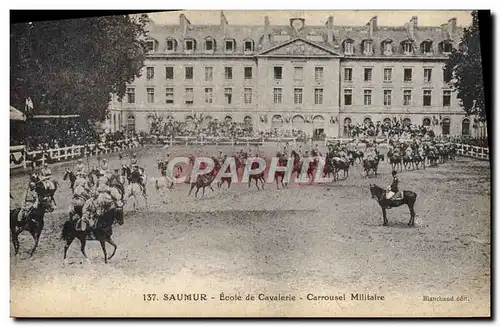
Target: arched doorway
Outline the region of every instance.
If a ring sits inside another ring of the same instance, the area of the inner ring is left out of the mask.
[[[365,125],[366,123],[367,127],[369,125],[373,122],[372,121],[370,117],[366,117],[363,121]]]
[[[423,119],[423,123],[422,121],[424,127],[430,127],[431,123],[431,119],[427,117]]]
[[[470,134],[470,120],[467,118],[466,118],[462,120],[462,135],[465,136],[469,136]]]
[[[301,115],[297,115],[292,118],[292,129],[300,131],[304,131],[305,126],[305,122],[304,118]]]
[[[315,115],[313,119],[313,138],[316,140],[322,139],[324,136],[324,120],[323,116],[319,115]]]
[[[130,131],[134,132],[135,130],[135,116],[131,114],[129,114],[127,120],[127,130]]]
[[[232,119],[233,120],[231,116],[227,115],[226,117],[225,115],[224,121],[227,123],[232,123]]]
[[[348,117],[344,119],[343,126],[343,135],[347,137],[348,135],[349,137],[349,128],[352,122],[351,118]]]
[[[271,126],[272,130],[277,129],[281,129],[283,126],[283,117],[280,115],[274,115],[272,118],[271,122]]]
[[[442,121],[442,134],[445,135],[450,135],[450,130],[451,120],[448,118],[444,118]]]
[[[245,125],[250,126],[252,125],[252,117],[250,116],[245,116],[244,119],[244,121],[243,121]]]
[[[409,127],[411,124],[411,119],[409,118],[404,118],[403,121],[403,127]]]
[[[387,127],[389,127],[391,125],[392,121],[391,119],[387,117],[387,119],[386,117],[383,121],[383,124]]]

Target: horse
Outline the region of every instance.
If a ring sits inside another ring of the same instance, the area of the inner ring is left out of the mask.
[[[285,175],[285,171],[276,171],[274,176],[275,178],[277,189],[279,189],[279,182],[281,178],[281,184],[283,189],[285,188],[284,179]],[[278,161],[278,167],[286,167],[287,165],[288,160],[282,156],[281,155]]]
[[[228,189],[230,188],[232,181],[232,177],[228,176],[224,176],[226,177],[221,177],[221,178],[217,183],[217,187],[220,189],[223,184],[226,183],[228,184]],[[234,157],[236,165],[236,172],[238,175],[238,166],[237,162],[239,162],[239,160],[236,155]],[[224,172],[227,173],[230,171],[230,167],[228,166],[227,170]],[[217,170],[220,170],[220,166],[219,169]]]
[[[69,220],[64,223],[62,230],[61,237],[66,243],[64,249],[64,256],[63,258],[66,262],[67,252],[75,237],[79,239],[81,246],[81,251],[87,261],[88,258],[85,252],[87,237],[89,237],[91,232],[100,243],[104,254],[104,262],[106,263],[116,254],[117,246],[112,239],[112,226],[115,221],[120,225],[124,225],[123,216],[118,214],[118,210],[114,209],[102,213],[101,215],[97,215],[97,220],[96,225],[91,229],[88,225],[83,231],[76,227],[79,225],[80,221],[75,219]],[[114,247],[112,254],[108,258],[105,244],[106,242]],[[95,215],[97,214],[87,211],[83,214],[90,215]]]
[[[35,242],[33,247],[30,251],[30,257],[32,257],[38,245],[41,233],[44,226],[44,217],[46,212],[53,212],[50,204],[49,197],[46,196],[40,199],[38,207],[32,210],[24,220],[18,222],[18,215],[22,208],[17,208],[10,211],[10,225],[11,237],[14,247],[15,255],[18,254],[20,245],[19,243],[18,236],[24,231],[29,231]],[[41,194],[37,192],[40,196]]]
[[[40,179],[41,178],[37,175],[31,175],[30,180],[30,181],[35,183],[35,189],[37,193],[40,197],[47,197],[51,199],[50,203],[54,203],[54,205],[57,205],[54,198],[55,192],[57,191],[58,187],[58,181],[54,180],[52,180],[54,187],[53,189],[47,189],[44,181]]]
[[[261,186],[263,190],[264,188],[265,181],[264,174],[265,176],[265,171],[260,172],[262,173],[257,173],[249,174],[248,187],[249,189],[251,185],[251,181],[254,180],[255,182],[255,184],[258,190],[260,190],[259,186],[258,185],[258,181],[261,181],[262,185]],[[259,163],[254,161],[253,163],[252,161],[251,169],[254,170],[259,168]]]
[[[371,169],[374,173],[376,177],[377,176],[378,168],[378,166],[380,159],[378,155],[376,155],[374,159],[369,159],[367,158],[363,160],[363,167],[366,174],[365,177],[368,177],[368,175]]]
[[[350,164],[349,161],[341,160],[343,159],[333,158],[332,160],[332,164],[334,168],[334,180],[337,180],[338,178],[338,174],[340,170],[343,170],[344,174],[344,178],[345,180],[348,176]]]
[[[410,169],[408,167],[414,166],[414,159],[413,155],[404,154],[402,161],[403,163],[404,169],[406,170]]]
[[[217,159],[212,157],[212,159],[214,162],[214,169],[210,172],[206,173],[202,175],[198,175],[196,181],[191,183],[191,187],[188,196],[190,196],[190,195],[195,186],[196,188],[195,197],[197,197],[198,192],[202,187],[203,191],[202,196],[203,197],[205,192],[205,188],[208,187],[213,191],[211,192],[215,192],[211,185],[217,175],[218,172],[220,168],[220,164],[218,160]]]
[[[391,208],[398,207],[405,204],[408,205],[409,210],[411,215],[410,220],[408,224],[410,226],[414,226],[414,222],[415,214],[414,206],[416,201],[417,195],[414,191],[402,191],[403,198],[398,200],[386,199],[386,190],[374,184],[370,184],[370,190],[372,198],[377,201],[382,210],[383,216],[383,225],[386,226],[388,225],[386,210]]]
[[[347,153],[350,158],[351,164],[352,165],[354,165],[355,164],[357,159],[359,159],[360,164],[361,163],[363,162],[364,154],[362,151],[356,150],[358,151],[348,150]]]
[[[314,179],[314,173],[319,164],[319,160],[318,158],[314,158],[311,162],[310,160],[307,171],[307,176],[309,180],[309,181],[311,185]]]
[[[144,198],[146,207],[148,207],[148,200],[147,196],[146,187],[143,181],[137,177],[135,172],[131,172],[128,178],[129,184],[125,191],[124,202],[128,202],[130,198],[133,198],[133,211],[135,211],[137,206],[137,199],[140,195]],[[146,179],[144,175],[142,178]]]
[[[402,159],[400,154],[398,153],[394,153],[391,151],[389,151],[387,155],[388,158],[393,170],[396,170],[399,165],[401,171],[403,170],[402,167]]]
[[[422,164],[423,169],[425,169],[425,161],[426,159],[423,153],[424,152],[418,152],[416,153],[413,159],[415,166],[415,167],[418,171],[418,168],[419,164]]]
[[[335,167],[333,165],[332,158],[333,160],[333,155],[330,153],[328,153],[326,157],[325,164],[323,170],[323,177],[330,177],[330,175],[334,175],[335,171]]]
[[[76,179],[76,175],[70,169],[66,169],[64,174],[63,179],[65,182],[68,178],[69,179],[71,191],[73,192],[74,190],[74,186]]]

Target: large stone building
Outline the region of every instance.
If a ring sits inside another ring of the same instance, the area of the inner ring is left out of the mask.
[[[348,124],[396,119],[408,123],[428,125],[438,134],[460,135],[472,131],[472,122],[467,118],[450,86],[444,80],[444,64],[453,47],[459,47],[462,31],[454,18],[439,26],[418,26],[418,17],[414,16],[403,26],[378,26],[375,16],[364,26],[336,26],[333,17],[328,17],[324,26],[308,26],[304,18],[291,18],[289,25],[272,25],[266,16],[262,26],[248,26],[230,25],[221,11],[220,25],[193,25],[183,13],[179,18],[179,24],[166,26],[151,25],[148,42],[149,52],[142,76],[128,86],[126,95],[120,103],[114,99],[110,105],[110,123],[112,131],[122,128],[147,131],[155,116],[182,121],[189,120],[202,113],[205,118],[251,123],[256,130],[285,129],[299,129],[313,135],[342,136]]]

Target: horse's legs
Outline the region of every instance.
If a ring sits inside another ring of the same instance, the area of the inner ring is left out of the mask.
[[[88,259],[85,251],[86,247],[86,237],[84,234],[84,236],[79,238],[80,243],[81,245],[80,249],[82,253],[86,260],[87,259]]]
[[[258,187],[258,183],[259,179],[257,178],[255,178],[255,184],[258,190],[260,190],[259,185]]]
[[[215,192],[211,185],[209,185],[209,188],[213,191],[211,192]]]
[[[15,231],[12,231],[11,234],[13,244],[14,248],[14,252],[17,256],[19,249],[20,246],[18,237],[19,233]]]
[[[190,190],[188,194],[188,197],[190,195],[195,186],[195,183],[192,183],[191,186]]]
[[[408,204],[408,205],[410,212],[411,216],[410,220],[408,224],[410,226],[414,226],[415,213],[414,209],[414,205],[412,204]]]
[[[276,184],[278,191],[279,189],[279,177],[280,176],[276,177]]]
[[[66,244],[64,248],[64,254],[63,259],[66,260],[67,256],[67,252],[75,237],[76,236],[72,236],[72,237],[67,239],[66,242]],[[80,241],[81,243],[81,240]]]
[[[265,181],[264,177],[262,176],[258,179],[262,182],[262,186],[261,184],[262,189],[264,189]]]
[[[37,230],[36,230],[31,231],[30,229],[30,234],[31,234],[35,242],[35,243],[31,251],[30,252],[30,257],[32,257],[38,245],[41,232],[41,228],[39,227],[38,226]]]
[[[108,261],[106,249],[105,244],[105,240],[101,239],[99,241],[101,245],[104,255],[104,260],[106,264]]]
[[[200,188],[197,186],[196,185],[197,188],[195,194],[195,196],[196,198],[199,191]]]
[[[382,207],[383,219],[383,226],[387,226],[388,224],[386,209],[385,207]]]
[[[110,236],[109,239],[106,239],[106,243],[107,242],[114,247],[112,254],[108,257],[108,261],[109,260],[115,255],[117,248],[117,246],[111,238]]]

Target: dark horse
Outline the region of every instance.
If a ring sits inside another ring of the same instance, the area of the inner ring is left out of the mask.
[[[54,189],[47,189],[46,190],[44,181],[41,180],[39,176],[33,175],[32,176],[31,174],[30,181],[35,183],[35,189],[39,197],[46,197],[50,198],[51,202],[49,203],[54,203],[54,205],[57,205],[55,201],[54,196],[58,188],[58,183],[56,180],[52,180],[54,187]]]
[[[198,192],[202,187],[203,191],[202,196],[203,197],[205,192],[205,188],[208,187],[213,191],[211,192],[215,192],[211,185],[217,175],[218,172],[221,167],[219,161],[215,158],[211,157],[214,163],[214,169],[210,172],[206,173],[202,175],[198,175],[195,182],[191,182],[191,187],[188,196],[191,194],[192,190],[196,187],[195,197],[197,197]],[[194,165],[194,160],[193,163]]]
[[[50,203],[50,199],[46,196],[42,198],[39,193],[40,200],[37,208],[32,210],[28,216],[21,221],[18,221],[18,216],[21,208],[17,208],[10,211],[10,225],[11,237],[14,247],[15,255],[18,254],[20,246],[18,236],[24,231],[28,231],[36,242],[30,252],[30,258],[34,254],[39,242],[40,236],[44,226],[44,216],[46,212],[51,212],[52,210]]]
[[[65,173],[63,177],[63,179],[65,182],[68,178],[70,182],[70,187],[73,192],[74,190],[74,186],[76,179],[76,177],[74,173],[70,169],[66,169]]]
[[[368,175],[371,169],[377,177],[378,167],[380,159],[379,155],[376,155],[374,159],[369,159],[367,158],[363,160],[363,167],[366,174],[365,177],[368,177]]]
[[[398,207],[405,204],[408,205],[410,212],[411,217],[408,226],[414,226],[414,220],[415,216],[414,205],[416,201],[417,195],[415,192],[409,191],[402,191],[403,195],[403,199],[394,200],[386,198],[386,190],[374,184],[370,184],[370,191],[373,199],[376,199],[382,210],[384,220],[383,225],[386,226],[388,225],[386,210],[394,207]]]
[[[356,160],[359,160],[360,163],[363,162],[364,154],[363,152],[358,150],[356,151],[349,150],[347,153],[350,158],[351,165],[354,165],[356,162]]]
[[[276,183],[277,189],[279,189],[279,183],[281,183],[283,189],[285,186],[288,183],[284,183],[285,173],[285,171],[275,171],[275,176],[274,176]],[[286,167],[288,162],[288,158],[287,160],[284,156],[280,156],[278,162],[277,166],[280,167]]]
[[[66,243],[64,250],[64,260],[66,260],[68,250],[74,239],[78,238],[81,245],[81,252],[87,260],[87,256],[85,250],[87,238],[90,234],[92,232],[96,239],[100,242],[104,255],[105,264],[113,257],[116,251],[117,246],[112,239],[112,226],[115,221],[120,225],[124,224],[123,215],[119,214],[117,209],[104,212],[101,216],[97,216],[97,222],[93,229],[88,226],[84,231],[76,228],[80,223],[80,219],[74,219],[66,221],[63,226],[61,237]],[[114,247],[112,254],[108,258],[105,244],[106,242],[110,244]]]

